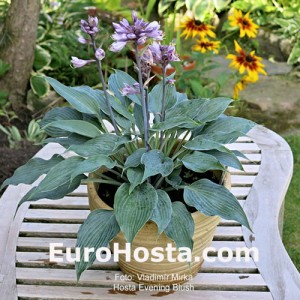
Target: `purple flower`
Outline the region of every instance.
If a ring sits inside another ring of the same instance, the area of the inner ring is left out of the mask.
[[[93,17],[89,16],[88,19],[88,21],[83,20],[82,19],[80,23],[82,31],[88,34],[93,36],[97,34],[98,30],[97,25],[98,27],[98,19],[97,17]]]
[[[155,63],[163,66],[167,66],[168,64],[169,63],[173,61],[178,61],[180,60],[177,54],[176,55],[175,47],[172,45],[162,45],[156,42],[153,42],[153,44],[149,46],[150,51],[151,50],[153,57],[153,59]]]
[[[97,60],[101,61],[105,56],[105,52],[102,48],[98,48],[95,52],[95,56]]]
[[[157,21],[154,21],[150,23],[138,18],[136,12],[132,10],[132,19],[133,23],[131,26],[125,18],[119,23],[113,23],[114,29],[115,27],[115,32],[112,36],[115,42],[111,45],[110,50],[114,52],[118,52],[121,51],[127,42],[134,42],[139,45],[144,44],[148,38],[152,38],[155,40],[162,40],[163,34]]]
[[[133,95],[131,94],[136,94],[140,93],[139,83],[138,85],[138,83],[134,83],[133,86],[129,85],[130,84],[125,83],[123,89],[121,89],[121,94],[124,96]]]
[[[147,79],[149,76],[151,69],[152,64],[153,66],[153,57],[152,53],[148,47],[143,53],[142,57],[141,58],[141,72],[144,79]]]
[[[89,39],[87,39],[83,37],[80,37],[77,39],[79,43],[84,44],[92,44],[91,40]]]
[[[72,63],[74,68],[79,68],[84,66],[92,62],[95,62],[95,60],[83,60],[76,57],[70,57],[72,58],[71,63]]]
[[[175,79],[168,79],[167,82],[167,84],[174,85],[176,81]]]

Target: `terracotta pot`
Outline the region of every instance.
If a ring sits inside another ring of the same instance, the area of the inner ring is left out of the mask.
[[[195,224],[194,237],[193,235],[194,245],[192,256],[192,262],[189,267],[188,262],[169,262],[164,251],[164,260],[158,263],[149,261],[143,262],[135,262],[133,255],[134,250],[138,247],[146,247],[150,254],[153,247],[161,247],[165,248],[169,242],[175,248],[175,243],[163,233],[158,237],[156,224],[151,221],[147,222],[143,228],[137,234],[131,246],[131,262],[125,262],[125,255],[119,255],[119,266],[123,272],[131,276],[134,281],[149,284],[157,284],[166,285],[185,282],[195,276],[198,272],[203,262],[202,254],[204,249],[210,246],[217,226],[220,221],[219,216],[207,216],[198,211],[191,214]],[[89,206],[91,210],[98,209],[104,209],[113,210],[98,195],[97,191],[100,185],[96,183],[88,183]],[[111,249],[113,248],[113,243],[119,243],[119,249],[125,249],[126,239],[121,231],[110,243]],[[229,173],[225,175],[224,186],[230,189],[230,176]],[[153,280],[139,278],[142,274],[154,277]],[[174,259],[180,253],[176,251],[173,254]],[[199,261],[195,262],[194,257],[199,257]]]

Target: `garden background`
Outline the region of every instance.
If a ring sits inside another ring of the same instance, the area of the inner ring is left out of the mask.
[[[159,19],[165,33],[165,42],[174,44],[181,60],[168,68],[171,75],[177,69],[175,85],[192,98],[227,96],[235,98],[232,106],[226,113],[231,115],[246,117],[273,130],[283,136],[291,146],[294,157],[294,175],[286,197],[283,236],[283,242],[296,266],[300,271],[300,233],[298,229],[300,225],[300,89],[300,4],[298,0],[212,0],[153,0],[147,1],[113,0],[85,0],[79,1],[25,0],[0,0],[0,184],[40,149],[46,136],[37,123],[50,108],[67,105],[50,87],[44,77],[50,75],[66,85],[88,85],[94,87],[99,86],[95,65],[89,63],[83,68],[76,68],[75,64],[71,65],[71,58],[89,59],[92,55],[92,48],[77,44],[80,37],[80,19],[86,19],[87,15],[99,17],[103,38],[103,48],[107,49],[112,41],[111,36],[113,29],[110,22],[117,22],[123,17],[130,17],[132,10],[136,10],[140,16],[150,21]],[[120,54],[107,51],[103,63],[106,76],[110,74],[114,68],[120,68],[134,75],[134,52],[125,47]],[[238,58],[241,48],[247,61],[251,64],[254,58],[264,65],[258,67],[256,71],[257,78],[246,76],[239,67],[230,62]],[[153,67],[154,80],[159,80],[160,76]]]

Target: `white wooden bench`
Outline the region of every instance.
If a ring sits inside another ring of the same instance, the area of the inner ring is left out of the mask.
[[[4,194],[0,202],[0,300],[21,299],[151,299],[155,297],[164,297],[164,299],[194,299],[217,300],[226,299],[257,300],[300,300],[300,276],[282,244],[280,232],[282,224],[284,198],[291,178],[293,165],[292,153],[287,143],[275,133],[258,125],[250,132],[249,137],[241,138],[229,148],[242,151],[250,160],[241,159],[246,173],[231,169],[232,190],[246,211],[255,233],[251,235],[236,222],[223,220],[219,225],[212,245],[217,249],[228,247],[234,251],[238,247],[257,247],[259,251],[259,262],[254,262],[252,258],[247,262],[244,257],[240,262],[233,261],[226,263],[217,260],[213,263],[205,262],[200,272],[191,283],[195,290],[179,292],[147,292],[143,291],[129,292],[122,292],[113,288],[114,283],[124,284],[124,282],[115,279],[115,275],[121,273],[116,263],[112,261],[107,263],[95,263],[92,268],[84,273],[78,285],[73,264],[67,262],[55,263],[49,261],[49,242],[63,242],[65,247],[75,247],[77,230],[89,213],[86,185],[81,186],[70,195],[60,200],[41,200],[30,204],[26,203],[21,206],[15,219],[13,219],[15,210],[20,199],[31,187],[21,185],[14,187],[10,186]],[[48,144],[36,155],[45,159],[51,158],[54,150],[63,149],[56,144]],[[216,252],[209,252],[210,257],[216,256]]]

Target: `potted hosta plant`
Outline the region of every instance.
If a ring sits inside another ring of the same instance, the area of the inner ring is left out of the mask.
[[[244,135],[254,126],[253,122],[241,118],[226,116],[224,112],[232,100],[225,98],[188,100],[185,94],[176,91],[173,76],[166,76],[166,67],[170,62],[179,60],[174,45],[162,45],[163,34],[157,22],[146,23],[133,12],[131,24],[125,19],[118,23],[113,23],[115,30],[110,51],[119,52],[125,45],[134,47],[136,55],[136,79],[124,72],[115,70],[106,83],[102,71],[102,60],[105,56],[105,51],[97,46],[98,22],[96,16],[80,23],[85,36],[78,40],[83,43],[92,45],[95,57],[87,61],[72,57],[73,67],[82,67],[89,63],[97,63],[102,89],[93,89],[87,86],[68,87],[52,78],[46,78],[56,92],[66,99],[70,106],[54,108],[46,114],[40,124],[50,137],[45,142],[58,143],[73,155],[64,156],[58,153],[48,160],[34,158],[16,171],[3,185],[32,184],[42,175],[47,175],[21,199],[20,204],[45,198],[60,199],[77,188],[83,182],[88,184],[91,212],[78,233],[77,245],[80,249],[80,261],[76,262],[77,279],[91,265],[97,257],[90,253],[88,262],[84,260],[84,247],[96,248],[117,244],[120,249],[130,242],[132,254],[137,247],[145,247],[150,250],[155,247],[173,247],[176,251],[173,257],[182,256],[180,261],[171,259],[162,251],[160,263],[151,260],[151,256],[142,263],[133,258],[127,263],[125,254],[120,256],[120,266],[123,271],[132,275],[132,279],[152,283],[165,283],[186,281],[198,271],[203,261],[202,252],[210,243],[220,218],[235,220],[250,229],[246,215],[236,199],[226,187],[228,166],[243,169],[237,157],[239,152],[231,151],[223,145],[233,142],[240,136]],[[161,82],[151,88],[150,68],[154,63],[161,66],[162,72]],[[143,275],[164,274],[168,272],[176,275],[164,278],[152,276],[150,281]],[[192,250],[192,260],[188,263],[182,259],[188,256],[188,250]]]

